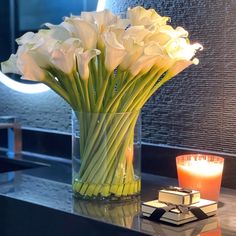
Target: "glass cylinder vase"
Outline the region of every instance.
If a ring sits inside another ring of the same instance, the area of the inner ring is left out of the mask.
[[[72,180],[73,192],[76,197],[84,199],[107,200],[125,200],[130,199],[135,196],[139,195],[141,186],[141,120],[139,115],[139,111],[128,112],[124,113],[94,113],[78,112],[72,111]]]

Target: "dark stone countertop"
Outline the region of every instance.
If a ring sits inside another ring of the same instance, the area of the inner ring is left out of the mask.
[[[138,235],[189,236],[205,235],[224,236],[236,235],[236,190],[222,188],[217,215],[204,220],[192,222],[178,227],[152,222],[140,216],[140,207],[141,201],[151,200],[155,198],[158,188],[165,186],[177,184],[177,180],[170,178],[147,174],[143,174],[142,179],[142,191],[140,199],[137,199],[130,202],[120,203],[107,203],[83,201],[73,198],[71,188],[71,167],[70,163],[53,161],[33,158],[25,155],[22,159],[30,161],[39,161],[49,165],[48,167],[43,167],[0,174],[0,236],[19,235],[71,235]]]

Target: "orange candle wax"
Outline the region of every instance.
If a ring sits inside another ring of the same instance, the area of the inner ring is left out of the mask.
[[[211,200],[218,201],[221,183],[223,167],[224,159],[220,157],[211,155],[194,154],[192,155],[183,155],[176,158],[178,176],[179,186],[185,188],[187,188],[195,190],[199,190],[202,198]]]

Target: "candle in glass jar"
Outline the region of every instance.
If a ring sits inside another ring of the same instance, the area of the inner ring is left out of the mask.
[[[211,155],[195,154],[186,155],[178,156],[176,159],[177,168],[179,185],[180,187],[192,189],[200,191],[201,197],[207,199],[211,200],[218,201],[221,183],[223,167],[224,159],[221,157]]]

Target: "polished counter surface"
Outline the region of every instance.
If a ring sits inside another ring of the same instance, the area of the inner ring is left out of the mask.
[[[43,163],[45,166],[19,171],[0,173],[0,235],[6,236],[11,235],[100,235],[128,235],[193,236],[201,235],[202,236],[227,236],[236,235],[236,190],[222,188],[217,215],[209,218],[205,220],[197,221],[176,227],[171,225],[153,222],[141,217],[140,210],[141,201],[146,201],[154,199],[159,188],[177,184],[176,179],[146,174],[142,174],[142,192],[140,197],[131,201],[122,203],[113,203],[84,201],[73,198],[71,188],[71,164],[49,160],[37,159],[26,156],[22,158],[27,161],[37,161]]]

